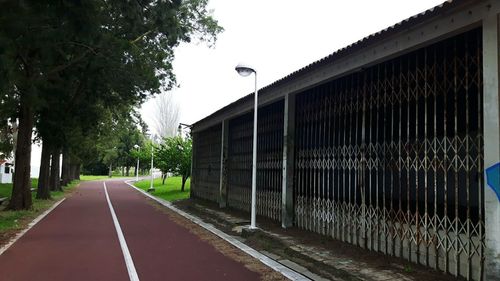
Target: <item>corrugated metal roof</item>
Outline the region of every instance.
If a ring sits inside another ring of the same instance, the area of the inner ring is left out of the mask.
[[[437,16],[465,3],[477,2],[479,0],[447,0],[441,4],[431,8],[375,33],[361,39],[356,42],[338,50],[331,54],[304,67],[260,89],[259,90],[259,97],[264,94],[269,90],[283,84],[320,66],[331,63],[333,61],[346,56],[369,45],[382,40],[405,29],[423,22],[429,19]],[[193,126],[216,115],[221,112],[237,104],[244,102],[245,100],[253,98],[253,93],[252,93],[237,100],[218,110],[206,117],[194,123]]]

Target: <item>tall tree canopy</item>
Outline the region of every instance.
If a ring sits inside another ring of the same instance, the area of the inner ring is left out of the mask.
[[[19,119],[19,131],[16,145],[14,186],[9,207],[13,209],[31,208],[30,179],[30,164],[32,132],[35,125],[42,141],[49,143],[56,148],[55,153],[69,146],[76,136],[88,133],[88,124],[97,124],[102,115],[99,110],[135,106],[139,105],[149,94],[159,93],[161,89],[168,90],[176,83],[172,65],[175,47],[181,42],[189,42],[194,39],[214,44],[217,34],[223,30],[206,9],[207,0],[187,0],[183,1],[143,0],[134,1],[112,0],[61,1],[39,0],[9,1],[0,0],[0,90],[0,117],[9,116]]]
[[[153,126],[159,136],[163,138],[175,136],[177,132],[177,127],[179,123],[179,106],[171,93],[162,93],[154,99],[154,107],[151,113],[150,112],[153,122]]]

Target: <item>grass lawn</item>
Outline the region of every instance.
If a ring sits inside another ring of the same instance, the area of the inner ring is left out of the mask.
[[[85,181],[102,180],[109,179],[109,176],[107,175],[80,175],[80,179],[81,181]],[[114,173],[112,178],[135,178],[135,176],[131,176],[125,177],[127,176],[116,175]]]
[[[162,181],[160,177],[154,180],[154,185],[155,191],[150,194],[168,201],[172,201],[189,198],[190,194],[190,179],[186,180],[185,188],[184,192],[181,192],[181,187],[182,177],[170,177],[165,181],[165,185],[162,185]],[[150,186],[150,180],[142,180],[133,184],[137,187],[147,191]]]
[[[79,181],[74,181],[66,187],[64,187],[64,191],[51,192],[52,200],[43,200],[35,199],[36,192],[32,192],[33,206],[31,210],[15,211],[0,211],[0,241],[2,241],[6,233],[22,229],[30,222],[40,214],[52,206],[57,201],[63,198],[66,193],[74,189],[78,185]],[[12,184],[0,184],[0,197],[10,197],[12,188]],[[38,180],[36,179],[32,179],[32,187],[36,188]]]
[[[12,184],[0,184],[0,198],[2,198],[6,197],[10,198],[12,189]],[[38,184],[38,179],[31,178],[32,184],[31,183],[32,188],[37,188]]]
[[[106,175],[80,175],[80,180],[83,181],[87,181],[100,180],[106,179],[110,178]]]

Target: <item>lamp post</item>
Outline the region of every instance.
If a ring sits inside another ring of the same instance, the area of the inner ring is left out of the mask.
[[[137,158],[136,173],[136,181],[138,181],[139,170],[139,166],[140,152],[140,146],[136,144],[135,143],[134,148],[138,150],[139,153],[138,154]]]
[[[239,75],[246,77],[254,73],[255,81],[254,104],[254,113],[253,136],[253,147],[252,170],[252,187],[251,210],[251,222],[250,229],[256,229],[256,185],[257,163],[257,127],[258,97],[257,78],[257,74],[256,70],[249,66],[244,64],[240,63],[235,68]]]
[[[179,123],[178,130],[179,137],[180,135],[182,138],[182,127],[188,128],[191,129],[192,127],[192,125],[185,124],[183,123]]]
[[[154,151],[154,147],[152,144],[151,151],[151,179],[150,188],[149,186],[148,192],[153,191],[155,191],[155,189],[153,185],[154,178],[153,173],[153,159]]]

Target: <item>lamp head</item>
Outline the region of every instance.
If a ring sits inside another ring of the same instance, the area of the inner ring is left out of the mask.
[[[135,149],[138,149],[140,146],[136,144],[133,146]]]
[[[238,73],[239,74],[244,77],[248,76],[253,73],[257,73],[256,72],[252,67],[248,65],[243,63],[239,63],[235,68],[235,69]]]

